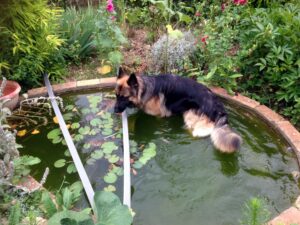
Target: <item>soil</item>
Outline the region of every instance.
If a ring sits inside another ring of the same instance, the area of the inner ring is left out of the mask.
[[[121,66],[129,73],[135,73],[139,75],[146,71],[149,65],[149,60],[150,56],[151,46],[148,42],[147,37],[147,31],[143,29],[128,29],[127,34],[128,44],[120,49],[123,54],[124,59]],[[104,76],[99,74],[97,70],[101,65],[101,59],[97,58],[90,58],[87,63],[83,63],[79,65],[70,65],[68,68],[68,75],[65,79],[66,82],[75,80],[94,79]]]
[[[137,74],[142,74],[148,68],[149,64],[149,60],[150,56],[151,46],[148,42],[147,37],[147,33],[148,32],[143,29],[138,29],[134,30],[130,28],[127,32],[128,40],[129,41],[128,46],[122,49],[122,51],[124,58],[123,67],[130,72],[134,72]]]

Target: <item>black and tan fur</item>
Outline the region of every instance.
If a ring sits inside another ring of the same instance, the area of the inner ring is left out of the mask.
[[[154,116],[165,117],[178,114],[183,115],[186,126],[192,132],[193,136],[201,137],[210,136],[215,147],[222,152],[231,153],[235,151],[240,147],[242,140],[240,136],[232,131],[228,124],[227,114],[222,103],[218,99],[208,88],[203,85],[198,83],[191,79],[172,75],[142,76],[137,76],[134,74],[128,75],[120,68],[116,86],[116,93],[117,99],[115,107],[115,112],[119,113],[124,111],[128,107],[137,107],[149,114]]]

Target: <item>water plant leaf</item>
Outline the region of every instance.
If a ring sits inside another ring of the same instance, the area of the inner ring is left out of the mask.
[[[64,153],[65,156],[70,157],[71,156],[69,150],[67,148]]]
[[[136,163],[135,161],[133,165],[132,165],[135,169],[139,169],[143,167],[143,164],[138,161],[136,161]]]
[[[119,176],[122,176],[123,174],[123,168],[113,165],[113,167],[111,171],[112,172]]]
[[[111,192],[103,191],[99,192],[96,192],[95,195],[94,199],[96,207],[96,213],[98,222],[97,225],[111,225],[109,224],[118,225],[128,225],[132,224],[133,220],[133,218],[128,206],[123,205],[118,197],[118,196]]]
[[[47,138],[49,139],[53,139],[60,135],[61,134],[61,130],[58,128],[52,130],[47,134]]]
[[[65,166],[66,162],[66,160],[64,159],[61,159],[57,160],[54,164],[54,165],[56,168],[60,168],[64,166]]]
[[[82,114],[89,114],[90,113],[90,109],[88,108],[84,108],[81,110]]]
[[[148,147],[144,149],[142,155],[139,159],[138,162],[139,162],[144,165],[152,158],[156,155],[156,145],[153,143],[149,143]]]
[[[80,126],[81,125],[77,122],[73,123],[71,125],[72,130],[73,129],[78,129]]]
[[[21,137],[26,136],[24,135],[28,132],[26,131],[28,130],[25,129],[21,130],[17,132],[17,136]]]
[[[113,185],[109,185],[103,189],[104,191],[111,192],[115,192],[116,191],[116,187]]]
[[[85,162],[89,165],[93,165],[96,161],[95,159],[91,158],[90,158]]]
[[[97,150],[95,151],[91,154],[91,158],[96,159],[101,159],[104,155],[103,151],[101,150]]]
[[[84,127],[82,127],[78,130],[79,134],[86,135],[88,135],[90,131],[90,127],[86,126]]]
[[[41,132],[39,130],[35,129],[30,133],[34,135],[35,134],[39,134]]]
[[[85,137],[82,136],[84,135],[78,134],[74,136],[74,140],[79,142],[80,141]]]
[[[63,139],[62,137],[58,136],[56,137],[52,140],[53,145],[54,144],[60,143]]]
[[[108,161],[111,163],[115,163],[119,161],[120,159],[120,157],[116,155],[111,155],[108,157]]]
[[[111,154],[113,151],[118,149],[118,148],[114,142],[106,142],[101,145],[101,149],[103,149],[103,152],[107,154]]]
[[[91,120],[90,123],[92,126],[97,126],[102,124],[102,123],[101,119],[97,118],[95,118]]]
[[[62,115],[64,116],[63,117],[65,121],[67,121],[72,120],[73,116],[73,113],[66,113]]]
[[[70,164],[69,164],[67,168],[67,171],[69,174],[77,172],[76,168],[74,163]]]
[[[88,149],[92,146],[91,145],[90,143],[85,143],[83,146],[83,148]]]
[[[107,136],[112,134],[113,132],[113,130],[109,128],[105,128],[102,132],[102,136],[103,135]]]
[[[110,184],[115,183],[117,179],[117,175],[116,174],[112,172],[108,172],[104,177],[105,178],[103,178],[105,182]]]
[[[74,105],[67,105],[66,107],[65,105],[65,110],[72,110],[74,107]]]

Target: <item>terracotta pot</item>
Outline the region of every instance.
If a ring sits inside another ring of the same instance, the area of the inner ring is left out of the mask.
[[[21,91],[21,87],[20,86],[17,82],[8,80],[4,89],[3,94],[4,95],[0,96],[0,100],[4,100],[9,99],[4,105],[4,107],[8,107],[11,110],[13,110],[16,106],[18,102],[19,96],[19,92]],[[3,81],[0,81],[0,86],[2,82]]]

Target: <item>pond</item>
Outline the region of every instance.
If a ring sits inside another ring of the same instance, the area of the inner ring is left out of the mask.
[[[156,224],[171,225],[187,225],[204,224],[209,225],[238,224],[242,216],[242,209],[246,201],[253,197],[260,197],[265,199],[273,216],[290,206],[299,194],[299,184],[293,179],[292,172],[298,170],[296,158],[291,152],[287,151],[288,147],[283,139],[258,118],[242,109],[227,104],[231,126],[243,137],[243,144],[240,152],[230,155],[222,154],[214,149],[209,138],[198,139],[193,137],[184,127],[183,119],[179,117],[163,118],[156,118],[134,110],[129,111],[129,128],[134,171],[132,175],[132,207],[136,214],[134,220],[134,225],[151,225]],[[120,117],[107,112],[112,112],[113,102],[110,91],[101,93],[86,93],[63,96],[65,105],[70,105],[65,117],[70,125],[70,129],[92,184],[96,190],[106,189],[111,190],[116,189],[117,194],[122,198],[121,144],[121,124]],[[62,144],[60,140],[48,139],[50,131],[59,127],[49,118],[49,123],[45,126],[40,126],[38,134],[19,137],[18,142],[24,146],[20,153],[38,156],[43,162],[33,168],[33,174],[39,181],[46,166],[50,167],[50,173],[45,186],[52,191],[59,189],[62,183],[71,183],[79,179],[71,165],[71,160],[66,151],[67,147]],[[65,162],[57,168],[53,165],[61,158]],[[84,198],[79,202],[79,207],[85,206],[86,202]],[[111,148],[103,146],[105,142],[116,145]],[[82,137],[77,136],[73,131],[78,132]],[[101,118],[102,123],[94,118]],[[147,158],[145,152],[152,156]],[[101,100],[101,106],[96,103]],[[92,128],[87,130],[88,124]],[[111,124],[105,127],[104,123]],[[76,115],[71,116],[70,112]]]

